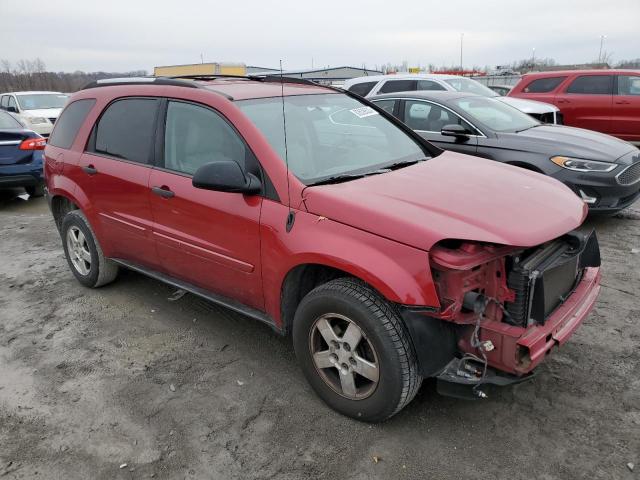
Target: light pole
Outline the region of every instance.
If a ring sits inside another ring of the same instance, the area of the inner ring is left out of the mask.
[[[535,53],[536,49],[537,48],[533,47],[532,52],[532,68],[535,69]]]
[[[464,33],[461,33],[460,50],[460,69],[462,72],[463,68],[463,43]]]
[[[602,54],[604,40],[608,37],[605,35],[600,35],[600,47],[598,59],[598,63],[602,63]]]

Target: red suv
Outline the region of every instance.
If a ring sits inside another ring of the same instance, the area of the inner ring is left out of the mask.
[[[575,71],[560,71],[526,74],[510,92],[508,96],[541,101],[554,104],[561,109],[565,125],[589,129],[609,134],[624,140],[640,143],[640,71],[628,70],[577,70]]]
[[[377,106],[349,93],[289,79],[209,78],[194,80],[160,78],[111,80],[90,85],[73,96],[56,125],[45,151],[45,173],[51,210],[59,229],[70,269],[81,284],[94,288],[115,280],[119,267],[133,269],[264,322],[282,334],[292,334],[295,351],[307,380],[327,404],[348,416],[367,421],[381,421],[399,412],[414,396],[424,377],[436,377],[443,393],[484,397],[487,384],[503,385],[526,379],[553,348],[564,343],[590,312],[599,290],[599,250],[594,233],[576,229],[587,215],[587,206],[566,187],[551,178],[507,165],[437,149]]]

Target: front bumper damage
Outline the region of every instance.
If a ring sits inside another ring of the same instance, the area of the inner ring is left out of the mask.
[[[406,310],[403,315],[416,348],[421,375],[438,378],[438,389],[441,393],[466,398],[483,398],[484,392],[479,386],[491,384],[501,386],[521,382],[532,378],[534,370],[554,349],[564,344],[593,309],[600,289],[600,257],[595,232],[573,231],[561,238],[532,249],[517,249],[500,246],[469,247],[464,245],[433,252],[434,274],[443,307],[437,311]]]

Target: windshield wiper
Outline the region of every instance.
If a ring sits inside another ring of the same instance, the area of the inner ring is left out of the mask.
[[[520,130],[516,130],[515,133],[520,133],[527,130],[540,126],[540,124],[538,124]]]
[[[391,169],[385,168],[369,172],[362,173],[356,174],[345,174],[335,175],[315,182],[310,184],[309,186],[323,185],[326,184],[339,183],[369,176],[388,172]]]
[[[390,165],[383,167],[383,169],[388,170],[393,170],[404,167],[408,166],[427,160],[426,156],[425,158],[406,160],[393,163]]]

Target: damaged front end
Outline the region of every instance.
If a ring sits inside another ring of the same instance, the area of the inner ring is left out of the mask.
[[[524,248],[475,242],[446,240],[435,245],[430,252],[432,272],[442,307],[436,312],[405,314],[412,336],[418,335],[417,350],[423,376],[437,376],[440,392],[450,395],[480,397],[486,396],[479,386],[487,384],[504,385],[528,379],[535,368],[555,346],[562,345],[582,322],[594,305],[599,289],[600,254],[595,232],[576,230],[536,247]],[[446,336],[438,336],[445,344],[431,345],[424,351],[420,341],[421,337],[433,336],[433,328],[446,330]],[[431,318],[425,322],[426,315]]]

